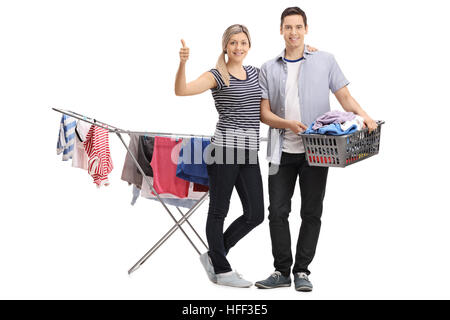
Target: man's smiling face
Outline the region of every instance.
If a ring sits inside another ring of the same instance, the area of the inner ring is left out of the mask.
[[[286,48],[292,49],[296,49],[302,47],[304,43],[304,37],[308,31],[308,27],[304,25],[303,17],[300,15],[289,15],[284,18],[283,23],[280,29],[280,34],[284,37]]]

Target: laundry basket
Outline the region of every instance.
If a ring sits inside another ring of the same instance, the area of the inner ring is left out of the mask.
[[[305,155],[310,166],[333,167],[345,167],[378,154],[380,143],[381,126],[385,121],[377,121],[378,128],[369,133],[367,128],[350,134],[339,136],[315,134],[301,134],[305,149]]]

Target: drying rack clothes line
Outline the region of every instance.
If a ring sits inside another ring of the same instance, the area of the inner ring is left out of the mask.
[[[143,177],[143,179],[150,189],[156,196],[159,203],[163,206],[165,210],[170,216],[175,223],[173,227],[169,230],[166,233],[145,255],[129,269],[128,274],[130,274],[137,270],[141,265],[145,263],[150,256],[167,241],[172,234],[178,229],[180,229],[189,242],[200,256],[202,254],[182,227],[182,224],[186,222],[208,251],[208,246],[188,220],[195,211],[205,202],[209,195],[209,190],[203,196],[195,202],[193,206],[184,214],[179,207],[176,207],[179,212],[183,217],[178,221],[153,187],[151,182],[142,169],[135,156],[130,150],[123,138],[121,134],[136,135],[145,135],[150,137],[154,137],[158,136],[162,137],[179,138],[210,138],[212,136],[192,134],[183,134],[156,132],[134,131],[124,130],[93,118],[68,110],[56,108],[51,108],[55,111],[102,128],[107,130],[111,133],[115,133],[127,151],[136,166]],[[260,138],[261,141],[267,141],[267,138]]]
[[[199,199],[195,203],[185,214],[177,207],[176,208],[183,217],[178,221],[153,187],[152,183],[150,181],[139,164],[134,154],[130,151],[121,134],[130,134],[153,136],[157,136],[183,138],[204,137],[209,137],[202,135],[165,133],[157,132],[144,132],[124,130],[93,118],[68,110],[52,108],[55,111],[102,128],[107,130],[111,133],[115,133],[126,149],[131,158],[141,174],[144,180],[148,185],[150,189],[156,196],[158,200],[175,223],[175,224],[140,260],[127,272],[130,274],[138,269],[177,229],[180,229],[184,235],[199,255],[201,254],[200,250],[196,247],[194,243],[182,227],[181,225],[186,222],[208,251],[208,248],[205,242],[188,220],[193,213],[198,209],[209,196],[209,192],[207,192]]]

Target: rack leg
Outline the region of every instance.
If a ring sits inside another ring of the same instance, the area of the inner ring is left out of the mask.
[[[206,193],[183,217],[183,218],[178,221],[156,244],[133,266],[128,272],[128,274],[130,274],[137,270],[168,238],[179,228],[181,224],[185,222],[200,206],[206,199],[208,195],[208,193]],[[200,256],[200,252],[198,252],[199,254]]]

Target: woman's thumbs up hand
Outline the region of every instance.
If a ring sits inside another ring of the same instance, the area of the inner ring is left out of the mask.
[[[186,45],[185,41],[182,39],[181,38],[182,48],[180,50],[180,62],[184,63],[188,60],[189,56],[189,49]]]

